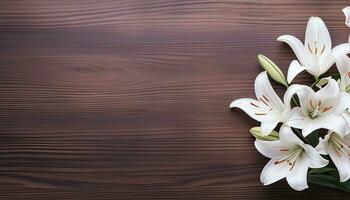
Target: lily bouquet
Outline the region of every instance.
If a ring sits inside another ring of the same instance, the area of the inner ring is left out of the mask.
[[[308,182],[345,191],[350,192],[350,59],[347,55],[350,51],[350,41],[332,48],[331,37],[325,24],[320,17],[310,17],[306,28],[304,45],[297,37],[289,35],[280,36],[277,40],[287,43],[293,50],[298,59],[291,61],[286,78],[276,64],[263,55],[258,55],[259,64],[266,70],[256,77],[254,86],[257,99],[244,98],[233,101],[229,108],[240,108],[252,118],[261,123],[260,127],[254,127],[249,131],[256,139],[254,144],[257,150],[266,157],[271,159],[263,169],[260,178],[263,185],[268,185],[285,178],[290,186],[294,189],[300,191],[308,188]],[[311,86],[299,84],[291,84],[294,78],[302,71],[306,71],[314,77],[315,81]],[[269,80],[268,76],[287,88],[282,101],[272,87]],[[350,27],[350,6],[343,9],[346,19],[345,24]],[[335,75],[327,77],[323,75],[335,64],[338,71]]]

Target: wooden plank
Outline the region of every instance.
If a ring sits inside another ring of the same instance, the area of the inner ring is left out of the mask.
[[[295,192],[283,181],[267,187],[260,186],[259,178],[260,172],[267,160],[255,150],[248,129],[258,124],[238,110],[231,111],[227,108],[231,100],[244,97],[254,97],[253,84],[255,77],[261,70],[257,64],[256,55],[262,53],[275,60],[285,72],[294,55],[288,47],[276,41],[278,35],[289,34],[303,37],[308,16],[320,16],[325,19],[335,44],[347,41],[349,30],[345,25],[341,9],[348,5],[349,1],[296,1],[268,0],[255,1],[237,0],[233,1],[199,0],[182,1],[166,0],[143,1],[139,0],[108,1],[81,0],[77,1],[1,0],[0,5],[0,195],[1,199],[186,199],[328,199],[348,199],[348,195],[331,189],[312,188],[303,192]],[[278,92],[282,94],[283,88],[275,84]]]

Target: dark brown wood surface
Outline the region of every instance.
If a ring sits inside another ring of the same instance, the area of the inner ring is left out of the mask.
[[[259,181],[260,171],[268,160],[255,150],[248,130],[258,124],[238,110],[229,111],[228,106],[231,100],[244,97],[254,97],[253,84],[255,77],[261,70],[257,64],[256,55],[262,53],[276,61],[286,73],[290,60],[295,57],[289,47],[275,40],[281,34],[291,34],[303,38],[308,16],[320,16],[327,22],[334,44],[346,42],[350,31],[344,24],[344,18],[341,9],[350,4],[348,0],[337,1],[311,0],[280,1],[274,0],[185,0],[125,0],[121,1],[67,0],[58,1],[30,0],[0,0],[0,199],[65,199],[131,199],[202,199],[349,199],[349,194],[314,186],[303,192],[296,192],[289,188],[284,180],[264,188]],[[275,84],[281,94],[284,88]]]

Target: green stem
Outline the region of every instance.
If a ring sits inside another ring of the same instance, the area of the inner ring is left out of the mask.
[[[300,106],[298,102],[295,97],[294,95],[292,98],[292,99],[294,103],[296,106]]]
[[[311,88],[315,86],[319,81],[319,77],[315,77],[315,81],[311,86]]]

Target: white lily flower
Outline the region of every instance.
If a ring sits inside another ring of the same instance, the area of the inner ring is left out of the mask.
[[[350,135],[344,136],[346,137],[341,137],[337,134],[333,132],[330,131],[325,137],[324,139],[320,138],[320,142],[316,148],[316,150],[320,153],[324,155],[329,155],[338,170],[340,178],[340,181],[343,182],[347,181],[350,177]]]
[[[305,137],[315,130],[323,128],[345,135],[348,130],[348,125],[346,121],[341,114],[350,106],[350,95],[346,93],[341,93],[337,82],[333,79],[329,79],[327,85],[320,89],[319,91],[315,92],[309,87],[305,86],[300,90],[297,93],[300,101],[301,107],[296,107],[292,109],[290,115],[288,119],[285,123],[290,126],[295,128],[302,129],[302,133]]]
[[[304,46],[299,39],[295,37],[290,35],[286,35],[280,36],[277,40],[287,43],[292,49],[297,57],[299,61],[293,60],[290,65],[288,71],[287,80],[289,84],[299,73],[305,70],[312,75],[317,79],[324,73],[334,64],[334,60],[332,57],[332,53],[337,52],[350,53],[350,47],[348,43],[344,44],[340,44],[332,49],[331,37],[325,24],[321,18],[317,17],[310,17],[306,29]]]
[[[315,149],[311,146],[305,143],[296,136],[292,131],[290,127],[283,125],[280,130],[280,140],[276,141],[265,141],[255,140],[255,146],[258,151],[265,156],[271,159],[266,165],[262,171],[260,179],[264,185],[268,185],[280,180],[286,177],[288,183],[294,190],[300,191],[308,188],[307,179],[307,174],[308,168],[321,168],[327,165],[328,161],[321,157]]]
[[[347,55],[343,54],[338,54],[338,53],[333,55],[335,59],[337,68],[340,74],[340,78],[338,81],[338,82],[340,89],[341,92],[350,94],[350,59]],[[349,130],[350,130],[350,106],[347,110],[342,113],[342,115],[346,121],[347,121]]]
[[[279,122],[284,122],[287,118],[291,109],[290,106],[290,102],[292,97],[298,89],[298,85],[290,86],[284,97],[285,105],[279,97],[275,92],[272,87],[269,81],[268,76],[266,72],[261,72],[256,78],[254,88],[255,86],[255,92],[257,99],[245,98],[239,99],[234,101],[230,104],[230,108],[236,107],[241,109],[254,119],[261,122],[261,132],[263,136],[269,135]]]

